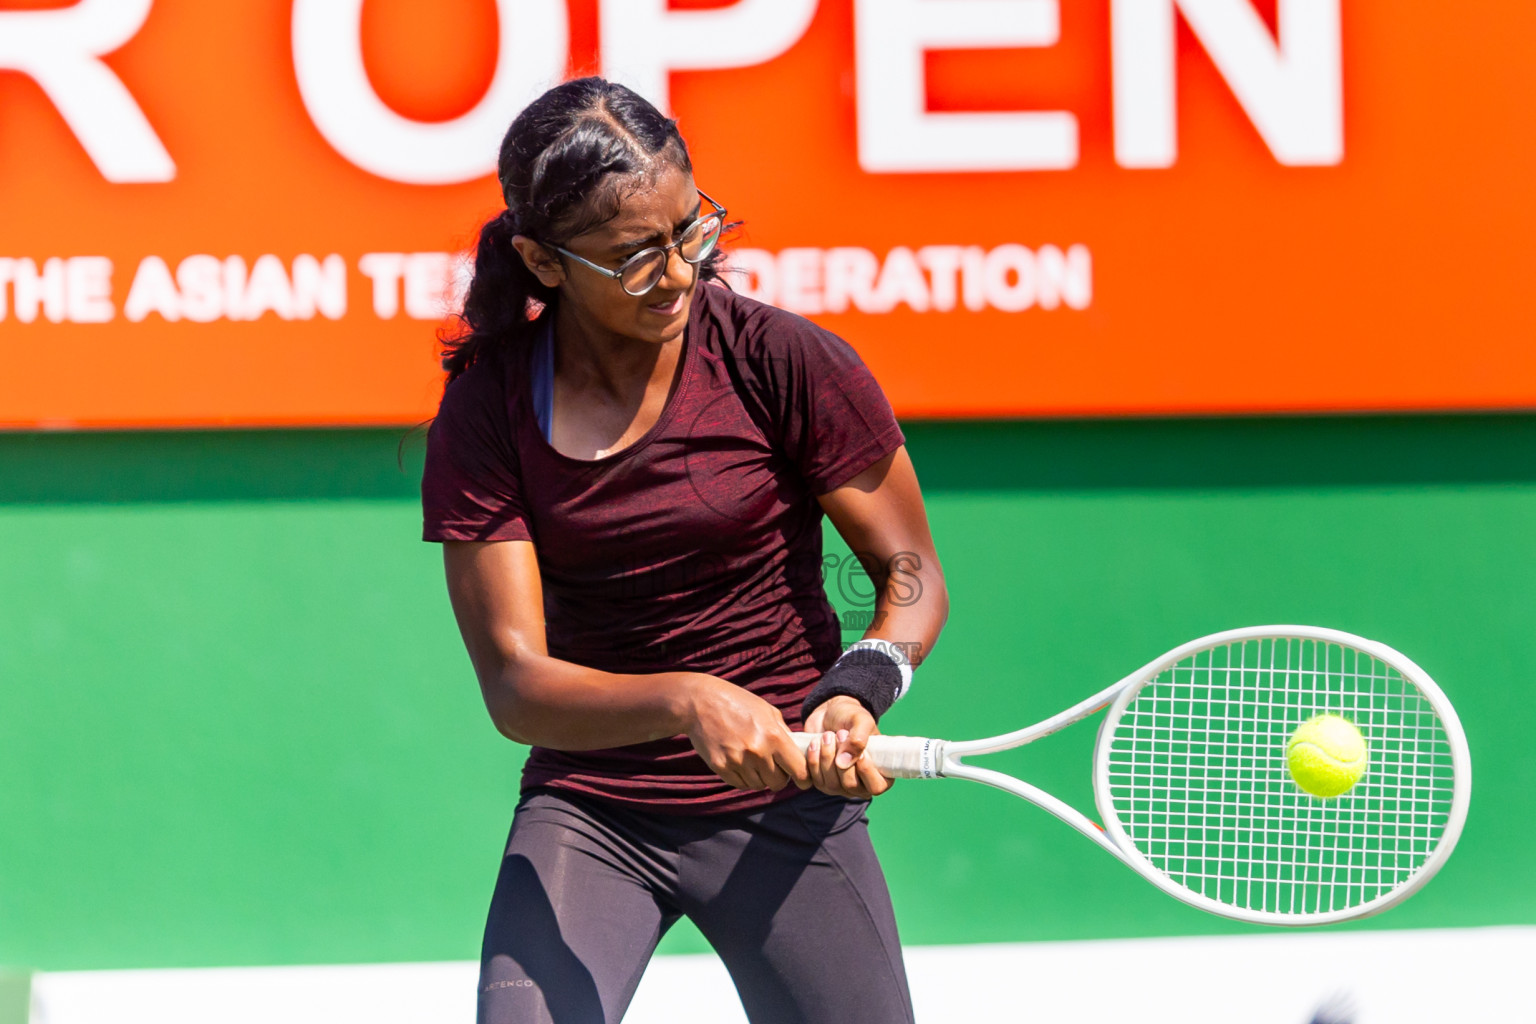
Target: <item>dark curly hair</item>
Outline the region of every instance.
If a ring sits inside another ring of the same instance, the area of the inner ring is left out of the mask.
[[[690,156],[676,123],[631,89],[595,76],[564,82],[546,92],[516,116],[501,144],[497,171],[507,209],[480,229],[472,278],[455,328],[443,338],[442,364],[450,382],[490,350],[530,338],[533,311],[552,306],[558,295],[535,277],[512,246],[513,236],[520,235],[559,245],[613,218],[619,211],[626,178],[653,172],[662,160],[691,174]],[[701,281],[718,277],[723,255],[717,250],[699,269]]]

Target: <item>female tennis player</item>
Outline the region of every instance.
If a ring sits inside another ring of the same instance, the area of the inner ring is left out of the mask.
[[[448,383],[430,434],[423,490],[426,540],[443,542],[449,595],[489,712],[498,730],[531,749],[485,928],[480,985],[481,1022],[619,1022],[660,937],[686,914],[724,959],[752,1022],[910,1022],[912,1014],[890,899],[866,830],[865,806],[890,784],[861,756],[878,718],[903,692],[944,625],[948,599],[905,440],[879,387],[849,345],[799,317],[737,295],[717,280],[726,210],[697,187],[687,148],[674,123],[625,87],[591,77],[554,87],[517,116],[500,148],[499,175],[507,210],[482,228],[461,330],[444,352]],[[824,514],[864,561],[876,588],[873,627],[846,653],[822,586]],[[801,725],[819,738],[804,755],[790,737]]]

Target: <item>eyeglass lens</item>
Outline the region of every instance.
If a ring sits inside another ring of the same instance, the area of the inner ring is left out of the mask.
[[[644,294],[656,286],[665,273],[670,252],[663,249],[653,249],[626,263],[622,268],[620,282],[626,292],[636,296]],[[717,215],[708,215],[691,225],[676,245],[683,259],[691,264],[698,264],[708,257],[718,243],[723,227],[722,218]]]

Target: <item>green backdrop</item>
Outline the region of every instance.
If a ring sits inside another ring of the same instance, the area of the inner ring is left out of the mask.
[[[443,593],[438,549],[417,541],[419,437],[383,430],[0,435],[0,964],[41,969],[472,959],[515,792],[520,750],[499,737],[485,717]],[[952,593],[952,621],[910,696],[887,717],[887,730],[969,737],[1051,714],[1186,638],[1237,625],[1293,621],[1337,626],[1400,646],[1437,678],[1463,713],[1477,770],[1473,809],[1458,854],[1424,892],[1369,927],[1536,923],[1536,873],[1528,870],[1536,760],[1527,754],[1536,714],[1525,695],[1536,652],[1536,416],[906,424]],[[908,944],[1201,933],[1242,930],[1167,899],[1043,812],[979,786],[905,781],[871,810]],[[1080,727],[995,761],[1088,808],[1091,728]],[[697,933],[680,927],[663,951],[702,949]]]

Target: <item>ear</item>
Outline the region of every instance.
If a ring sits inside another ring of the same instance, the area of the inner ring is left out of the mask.
[[[513,235],[512,244],[527,267],[545,287],[556,288],[565,280],[565,269],[562,263],[552,251],[532,238],[522,235]]]

